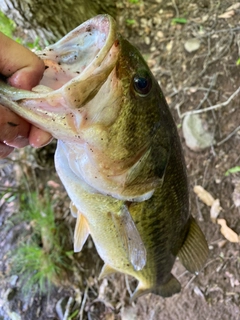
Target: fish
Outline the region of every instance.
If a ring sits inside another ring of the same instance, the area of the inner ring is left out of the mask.
[[[55,155],[55,164],[56,170],[71,200],[71,211],[76,220],[74,235],[74,252],[80,252],[90,234],[104,264],[99,279],[117,272],[132,276],[139,282],[131,297],[132,301],[147,293],[168,297],[180,292],[181,284],[171,272],[177,256],[188,271],[196,273],[202,269],[208,257],[208,244],[199,226],[189,211],[189,188],[185,162],[178,132],[167,102],[159,85],[139,51],[118,32],[115,20],[110,15],[98,15],[80,25],[56,43],[36,53],[44,61],[46,68],[41,83],[30,91],[13,88],[3,81],[0,82],[0,103],[38,127],[49,132],[58,140]]]

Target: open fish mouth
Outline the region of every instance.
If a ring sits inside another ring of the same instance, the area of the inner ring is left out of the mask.
[[[65,85],[67,90],[74,80],[75,81],[84,80],[89,73],[92,72],[101,65],[104,59],[110,50],[115,40],[115,22],[110,16],[104,15],[97,16],[85,22],[65,36],[55,44],[38,53],[39,57],[45,61],[46,68],[51,67],[45,71],[44,76],[40,84],[45,85],[55,90],[60,88]]]
[[[116,23],[109,15],[99,15],[85,22],[64,37],[56,43],[45,48],[36,54],[44,61],[46,68],[43,77],[39,85],[29,91],[14,88],[10,88],[6,83],[0,81],[0,104],[5,105],[21,116],[40,128],[49,132],[57,139],[65,139],[76,137],[81,123],[82,117],[80,109],[97,94],[99,89],[105,81],[115,66],[118,56],[119,51],[116,39]],[[23,107],[19,109],[18,103]],[[15,100],[18,104],[14,104]]]

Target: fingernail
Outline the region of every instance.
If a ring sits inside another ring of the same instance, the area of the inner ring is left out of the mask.
[[[30,140],[31,147],[32,146],[36,148],[39,148],[44,146],[50,143],[53,139],[53,138],[49,133],[45,132],[35,138],[32,142],[32,140]]]
[[[52,135],[51,138],[50,138],[47,140],[46,140],[43,142],[42,143],[39,147],[43,147],[48,144],[53,140],[53,139]]]
[[[20,135],[18,136],[14,139],[11,141],[4,141],[5,144],[9,146],[18,148],[22,148],[28,145],[29,143],[29,142],[28,138],[27,138],[23,136]]]

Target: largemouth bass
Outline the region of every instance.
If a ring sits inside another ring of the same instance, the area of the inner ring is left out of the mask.
[[[135,277],[139,282],[132,299],[150,292],[167,297],[179,292],[181,287],[177,279],[170,273],[177,256],[189,271],[196,272],[202,268],[208,256],[208,247],[202,232],[189,212],[188,184],[185,165],[180,142],[175,124],[161,89],[138,50],[117,33],[115,21],[109,15],[100,15],[82,24],[56,43],[37,53],[40,58],[44,60],[46,67],[41,83],[31,92],[10,87],[2,81],[0,85],[0,104],[9,108],[38,127],[51,133],[58,141],[55,157],[56,170],[72,202],[71,209],[77,220],[74,237],[74,248],[76,252],[81,250],[90,233],[100,256],[105,264],[99,277],[118,271]]]

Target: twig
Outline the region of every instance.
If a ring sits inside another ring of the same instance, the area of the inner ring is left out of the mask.
[[[176,111],[178,111],[178,115],[180,119],[187,115],[198,114],[217,109],[228,105],[240,91],[240,86],[228,99],[227,101],[214,105],[210,107],[199,110],[188,111],[182,114],[181,114],[179,109]]]
[[[74,301],[75,300],[71,297],[69,297],[66,307],[64,315],[63,320],[67,320],[70,312],[70,309]]]
[[[82,320],[83,320],[83,314],[85,305],[86,303],[88,290],[89,288],[88,286],[85,288],[84,295],[81,306],[79,313],[79,319]]]
[[[188,282],[185,287],[185,289],[189,287],[189,286],[193,281],[199,274],[200,273],[196,273]],[[204,268],[199,272],[201,272],[205,269],[206,269],[207,266],[214,262],[218,260],[218,258],[216,258],[211,260],[204,266]]]
[[[128,277],[129,276],[125,275],[125,281],[127,290],[130,296],[131,297],[133,293],[130,288],[129,281],[128,282]]]
[[[240,31],[240,27],[234,27],[236,28],[223,29],[211,31],[212,32],[207,33],[201,37],[204,37],[219,33],[233,31]]]
[[[218,75],[218,73],[216,73],[212,78],[212,80],[210,86],[207,91],[206,94],[205,94],[203,99],[202,99],[197,107],[197,110],[200,109],[200,108],[205,101],[207,100],[209,95],[212,90],[213,87],[215,86]]]
[[[176,14],[177,19],[179,16],[179,11],[177,6],[175,2],[175,0],[172,0],[173,6],[175,8]]]
[[[240,126],[239,126],[233,130],[228,136],[219,142],[214,145],[219,146],[221,145],[230,139],[236,132],[240,130]]]
[[[209,36],[207,40],[208,46],[208,52],[204,61],[203,65],[203,69],[199,76],[200,77],[204,74],[208,66],[208,60],[211,54],[211,45],[210,38]]]
[[[195,197],[198,214],[198,217],[200,221],[204,221],[202,213],[199,205],[199,201],[197,196]]]
[[[221,50],[219,55],[214,58],[210,61],[209,62],[209,58],[211,54],[214,49],[211,50],[210,47],[210,37],[208,37],[208,53],[206,58],[204,62],[204,67],[202,71],[199,76],[201,77],[205,72],[209,65],[210,65],[216,62],[221,59],[230,48],[231,45],[234,37],[234,34],[232,30],[230,28],[230,38],[227,44],[223,49],[224,50]]]

